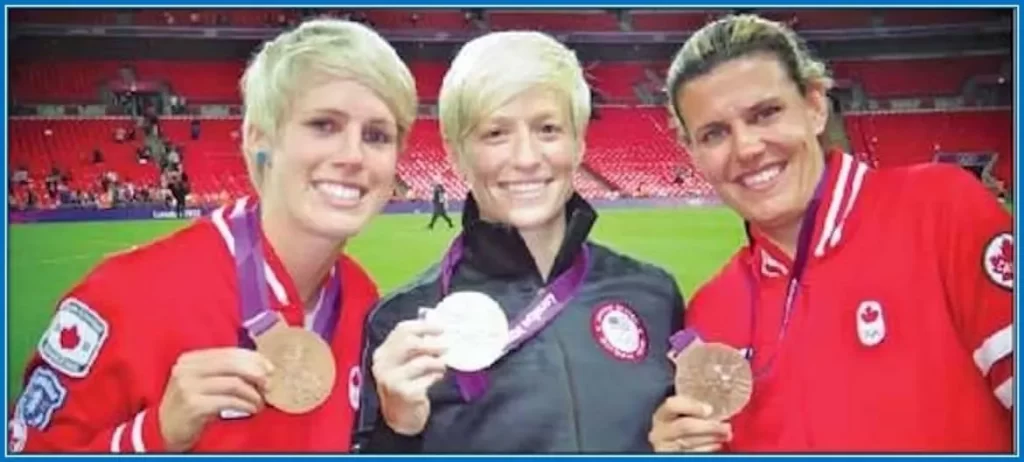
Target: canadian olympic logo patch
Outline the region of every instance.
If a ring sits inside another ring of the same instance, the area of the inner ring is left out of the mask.
[[[592,332],[597,342],[607,353],[620,360],[638,362],[646,356],[648,348],[648,342],[647,333],[640,319],[630,307],[619,301],[602,305],[594,310],[591,322]]]
[[[983,267],[990,280],[995,284],[1009,290],[1013,289],[1015,272],[1014,255],[1014,238],[1012,234],[1008,233],[1001,233],[991,239],[984,250],[983,261]]]
[[[354,366],[349,370],[348,385],[348,392],[350,404],[353,410],[358,411],[360,407],[360,403],[362,380],[362,374],[359,366]]]

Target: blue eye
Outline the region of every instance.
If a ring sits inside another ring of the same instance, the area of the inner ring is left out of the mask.
[[[561,133],[563,131],[559,125],[551,123],[543,125],[541,129],[542,133],[549,134]]]
[[[394,142],[394,136],[384,130],[377,128],[368,128],[363,131],[362,141],[373,144],[390,144]]]
[[[724,131],[720,129],[716,128],[704,132],[700,137],[699,140],[701,144],[711,144],[721,139],[724,135]]]
[[[315,119],[310,121],[305,124],[318,132],[325,133],[330,133],[336,131],[336,125],[333,120],[327,119]]]
[[[771,118],[780,112],[781,112],[782,108],[778,106],[770,106],[756,112],[755,117],[755,121],[763,121]]]

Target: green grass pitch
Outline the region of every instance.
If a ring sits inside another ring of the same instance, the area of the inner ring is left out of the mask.
[[[48,323],[59,297],[108,254],[146,243],[186,225],[184,221],[126,221],[47,224],[13,225],[9,228],[8,325],[8,397],[12,402],[20,392],[24,364]],[[723,208],[678,208],[674,209],[601,209],[592,239],[626,254],[659,265],[675,275],[678,284],[687,298],[723,264],[743,240],[742,224],[733,213]],[[363,233],[348,244],[347,251],[364,265],[377,282],[382,294],[401,286],[429,265],[438,260],[457,230],[450,230],[442,224],[429,232],[424,228],[430,215],[380,215]],[[159,287],[159,275],[154,275],[154,285]]]

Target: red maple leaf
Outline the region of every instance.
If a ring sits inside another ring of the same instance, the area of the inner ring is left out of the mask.
[[[62,348],[70,350],[76,348],[79,344],[81,339],[77,331],[77,326],[73,326],[66,328],[62,328],[60,334],[60,344]]]
[[[868,307],[862,314],[862,319],[867,323],[871,323],[878,319],[879,313],[880,312],[876,309]]]
[[[1003,281],[1009,281],[1013,279],[1014,273],[1014,257],[1013,253],[1014,247],[1012,240],[1005,238],[1000,246],[999,254],[991,256],[989,261],[995,271],[1000,274]]]

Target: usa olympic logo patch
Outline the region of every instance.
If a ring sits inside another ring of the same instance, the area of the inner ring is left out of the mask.
[[[592,334],[599,345],[609,354],[615,358],[623,361],[638,362],[645,358],[648,350],[648,337],[646,329],[640,319],[632,309],[623,302],[611,302],[599,306],[593,312],[591,322]]]

